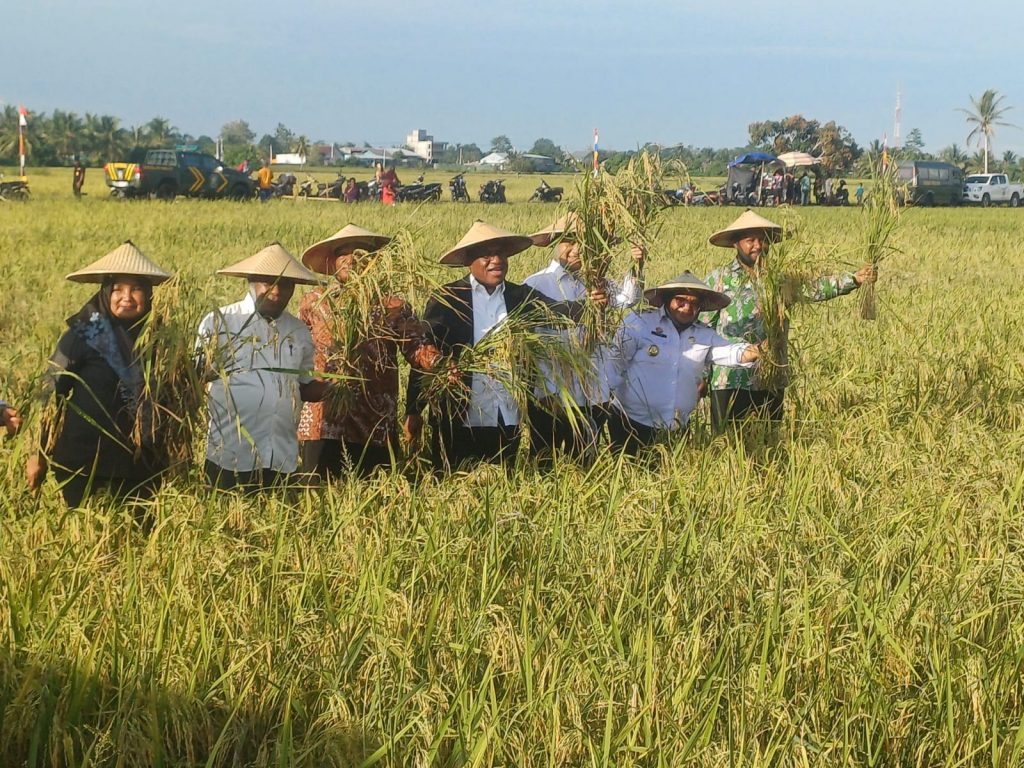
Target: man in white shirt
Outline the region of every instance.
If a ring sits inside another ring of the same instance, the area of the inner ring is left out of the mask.
[[[265,488],[283,480],[298,467],[297,430],[302,401],[319,401],[325,395],[327,384],[313,379],[314,347],[308,326],[285,310],[297,284],[317,284],[318,279],[277,242],[249,258],[217,273],[248,279],[248,295],[241,301],[221,308],[207,315],[200,324],[198,346],[207,376],[208,432],[205,472],[212,486],[224,490],[240,486],[246,488]]]
[[[685,431],[691,413],[698,402],[698,387],[712,364],[725,367],[752,367],[759,357],[759,348],[745,343],[734,343],[720,336],[707,326],[697,321],[699,312],[722,310],[731,302],[728,297],[711,289],[692,274],[687,272],[644,294],[652,308],[634,312],[627,316],[617,335],[613,356],[620,378],[615,394],[615,406],[609,419],[609,429],[613,448],[635,455],[639,449],[656,441],[658,434]]]
[[[468,267],[469,275],[446,285],[428,301],[422,318],[430,325],[435,345],[456,362],[464,350],[478,344],[485,335],[503,323],[508,316],[532,305],[544,304],[560,315],[580,314],[582,302],[553,302],[532,288],[505,281],[509,257],[532,246],[532,239],[477,221],[457,245],[440,258],[443,265]],[[519,445],[521,416],[519,406],[502,383],[495,378],[481,373],[462,373],[469,397],[464,407],[454,402],[444,402],[431,411],[435,471],[446,472],[472,461],[497,463],[514,460]],[[424,395],[425,374],[414,370],[410,374],[406,404],[407,414],[418,414],[426,403]],[[588,299],[600,304],[608,302],[605,292],[595,290]]]
[[[589,370],[559,373],[550,366],[542,366],[537,402],[528,403],[531,455],[543,463],[550,463],[556,452],[563,452],[578,460],[595,448],[607,420],[609,401],[617,380],[608,345],[596,345],[589,353]],[[554,257],[546,268],[525,279],[524,283],[555,301],[572,301],[586,298],[587,290],[579,275],[582,265],[575,229],[576,219],[570,215],[562,217],[549,227],[530,236],[534,244],[543,248],[554,243]],[[642,290],[642,276],[646,249],[639,245],[631,245],[634,264],[619,284],[609,280],[607,286],[610,307],[631,308],[639,301]],[[582,333],[564,330],[559,333],[568,347],[584,351],[584,339]],[[577,411],[569,415],[561,405],[560,390],[568,390]]]

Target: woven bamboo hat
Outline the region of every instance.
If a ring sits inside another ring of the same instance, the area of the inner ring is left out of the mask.
[[[473,259],[482,254],[493,254],[509,256],[522,252],[534,244],[529,236],[515,234],[493,226],[478,219],[454,248],[445,253],[439,263],[450,266],[468,266]]]
[[[770,242],[777,242],[783,238],[783,227],[767,219],[748,209],[726,228],[714,233],[709,239],[710,244],[721,247],[731,247],[746,234],[754,232],[762,232]]]
[[[551,226],[529,235],[534,245],[540,247],[547,247],[560,239],[571,240],[577,239],[578,216],[574,211],[560,217]],[[619,238],[613,236],[608,239],[607,245],[612,246],[622,242]]]
[[[534,233],[529,236],[535,246],[541,247],[545,247],[550,245],[558,239],[566,237],[567,233],[571,235],[575,230],[578,217],[575,213],[570,213],[560,217],[552,224],[546,228]]]
[[[370,252],[377,250],[390,242],[393,238],[375,233],[350,223],[335,234],[311,246],[304,251],[301,258],[304,265],[314,271],[324,274],[329,274],[328,263],[329,258],[333,256],[351,252],[358,249]]]
[[[82,283],[102,283],[107,278],[117,275],[126,275],[144,278],[153,286],[169,280],[171,276],[142,253],[129,239],[103,257],[82,269],[67,275],[66,280]]]
[[[319,284],[318,277],[303,266],[278,242],[274,242],[254,255],[235,264],[217,271],[219,275],[249,278],[264,278],[272,281],[284,279],[303,284]]]
[[[696,295],[701,301],[701,311],[715,311],[723,309],[731,303],[731,298],[723,293],[714,290],[694,275],[687,271],[656,287],[645,291],[644,296],[647,302],[653,306],[660,307],[668,297],[680,293],[686,293]]]

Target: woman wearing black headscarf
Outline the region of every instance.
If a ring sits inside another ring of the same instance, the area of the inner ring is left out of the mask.
[[[171,276],[148,259],[129,240],[113,252],[67,278],[76,282],[101,283],[99,291],[74,315],[67,320],[68,328],[60,338],[49,365],[46,388],[57,396],[56,418],[46,422],[40,453],[29,459],[27,471],[29,485],[34,491],[44,481],[50,461],[68,507],[77,507],[91,493],[106,487],[114,496],[150,497],[157,488],[161,467],[153,447],[153,408],[145,390],[144,365],[136,345],[152,306],[152,288]]]

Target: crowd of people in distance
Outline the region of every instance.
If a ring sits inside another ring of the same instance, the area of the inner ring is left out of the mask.
[[[760,182],[762,200],[768,205],[779,205],[786,204],[806,206],[812,204],[812,194],[814,205],[850,205],[850,192],[844,179],[835,180],[830,174],[817,175],[813,176],[805,171],[797,178],[793,170],[776,169],[773,173],[766,173]],[[857,205],[862,204],[864,193],[863,183],[859,181],[853,195]]]
[[[425,413],[430,425],[432,466],[439,477],[481,462],[512,465],[528,423],[530,457],[542,466],[562,457],[587,462],[604,446],[633,455],[658,442],[675,440],[683,433],[701,396],[708,394],[715,430],[755,413],[773,421],[782,415],[785,389],[763,384],[757,367],[767,338],[757,296],[758,267],[784,233],[780,226],[748,210],[727,227],[711,235],[710,244],[733,250],[734,258],[702,280],[686,271],[652,288],[642,285],[646,249],[630,244],[631,268],[620,279],[587,288],[581,280],[577,220],[569,216],[532,235],[512,233],[478,220],[439,262],[463,274],[435,291],[419,317],[403,295],[378,295],[354,338],[338,300],[377,261],[372,257],[392,239],[351,224],[306,249],[299,260],[277,242],[217,273],[244,281],[241,299],[208,313],[198,326],[194,362],[206,389],[206,447],[202,468],[210,488],[253,492],[300,478],[322,481],[394,468],[405,449],[419,450]],[[70,319],[49,362],[43,400],[55,406],[27,466],[28,485],[37,490],[51,471],[68,506],[75,507],[100,488],[122,498],[145,499],[155,494],[168,467],[159,435],[144,427],[153,420],[147,376],[156,374],[152,352],[138,344],[151,312],[153,295],[171,276],[129,241],[66,279],[95,285],[97,290]],[[532,307],[565,324],[545,329],[582,361],[567,375],[540,361],[532,372],[533,392],[525,411],[498,376],[462,365],[467,351]],[[807,286],[805,299],[820,302],[846,294],[878,276],[867,266],[854,273],[825,276]],[[551,263],[519,284],[507,279],[509,259],[533,246],[551,248]],[[611,306],[622,309],[625,319],[600,343],[590,343],[580,324],[588,311]],[[23,419],[15,408],[0,402],[4,428],[13,435]],[[401,411],[399,359],[411,367]],[[298,285],[314,286],[298,302],[297,314],[288,311]],[[426,393],[438,378],[451,385],[433,400]]]

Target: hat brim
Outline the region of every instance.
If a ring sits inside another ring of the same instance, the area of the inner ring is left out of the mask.
[[[700,302],[700,312],[719,311],[731,304],[731,298],[724,294],[710,289],[703,289],[690,286],[666,286],[646,290],[643,295],[648,304],[655,307],[662,307],[668,297],[681,293],[686,293],[698,296]]]
[[[356,236],[328,239],[315,244],[303,252],[301,259],[303,265],[315,272],[323,274],[332,274],[327,266],[330,259],[342,248],[348,249],[345,253],[350,253],[357,250],[363,250],[369,253],[376,251],[391,242],[392,238],[384,236],[371,237],[367,236]]]
[[[298,277],[286,274],[279,274],[275,275],[267,274],[258,274],[247,272],[241,272],[233,270],[218,270],[216,274],[223,276],[243,278],[252,281],[257,281],[270,283],[274,283],[286,280],[295,284],[318,285],[322,282],[315,278]]]
[[[512,235],[492,238],[452,249],[442,256],[439,263],[448,266],[467,266],[480,255],[498,255],[508,257],[519,253],[533,246],[534,243],[530,236],[520,235]]]
[[[765,238],[768,242],[775,243],[783,239],[783,231],[781,227],[772,228],[770,227],[750,227],[752,228],[734,229],[727,229],[714,233],[709,239],[709,244],[720,247],[732,247],[741,239],[752,234],[759,233],[763,234]]]
[[[85,284],[101,284],[108,280],[122,275],[134,277],[148,282],[152,287],[163,283],[170,279],[170,275],[139,274],[129,271],[79,271],[66,276],[66,280],[73,282]]]

